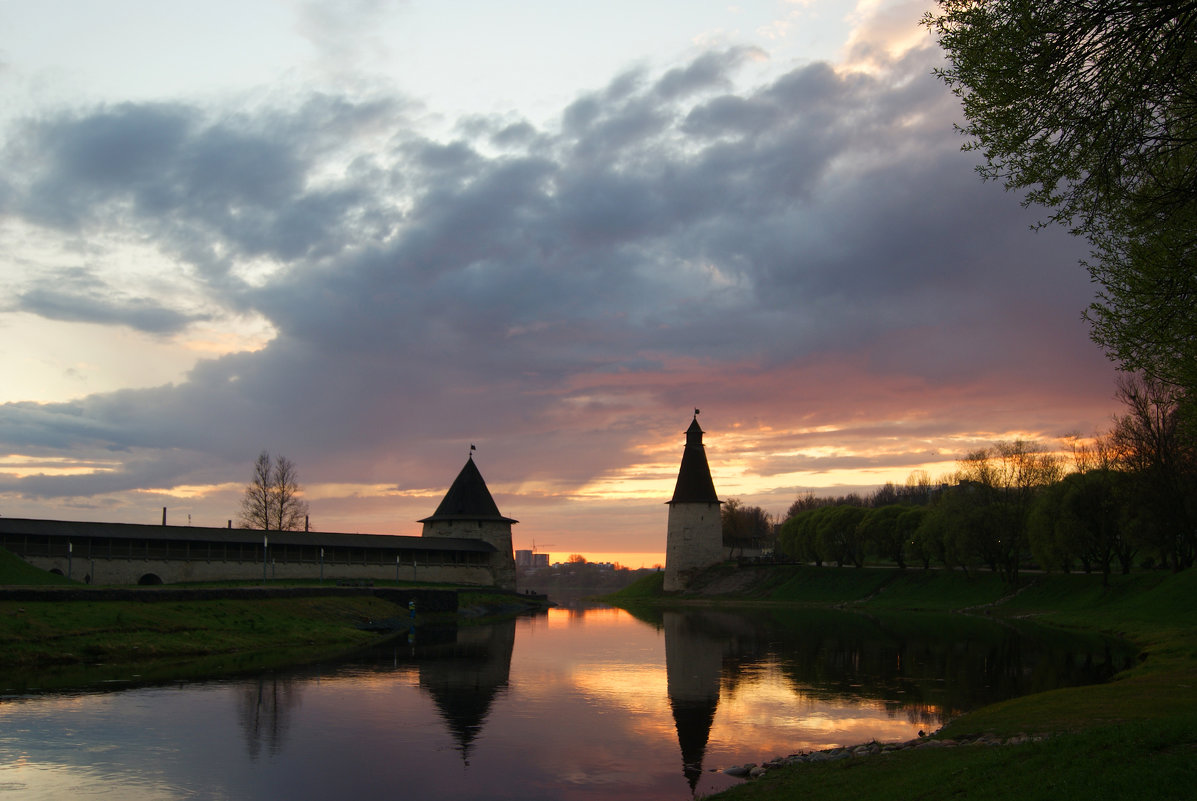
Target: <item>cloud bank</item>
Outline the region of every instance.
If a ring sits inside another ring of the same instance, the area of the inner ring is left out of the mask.
[[[70,246],[52,267],[30,251],[6,284],[5,311],[184,339],[198,324],[258,317],[274,331],[266,347],[201,360],[175,384],[47,403],[15,402],[0,405],[0,441],[11,462],[0,465],[3,513],[127,518],[169,503],[217,526],[236,513],[237,485],[262,447],[291,457],[313,495],[313,518],[325,529],[412,533],[477,442],[479,462],[504,513],[524,521],[516,534],[552,536],[563,551],[663,550],[663,511],[692,407],[700,406],[718,490],[783,510],[800,490],[830,482],[872,484],[922,465],[947,463],[985,437],[1058,435],[1103,426],[1112,408],[1112,371],[1088,340],[1079,316],[1090,297],[1077,242],[1055,231],[1033,233],[1016,199],[978,181],[952,127],[958,104],[928,73],[935,53],[915,47],[865,73],[813,62],[750,89],[737,89],[737,73],[760,51],[733,48],[705,53],[672,70],[631,70],[576,98],[546,125],[510,114],[458,119],[451,136],[429,136],[417,104],[388,93],[263,97],[231,107],[141,102],[56,110],[19,122],[3,148],[0,211],[6,230]],[[122,264],[122,248],[132,243],[153,253],[148,265]],[[26,466],[37,459],[79,460],[80,469],[48,471]]]

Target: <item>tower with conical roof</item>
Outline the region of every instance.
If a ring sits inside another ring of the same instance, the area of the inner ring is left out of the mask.
[[[724,560],[720,508],[721,502],[717,497],[702,441],[703,431],[696,420],[699,410],[695,408],[695,417],[686,432],[686,442],[673,496],[668,503],[667,545],[664,587],[666,591],[684,590],[696,572]]]
[[[512,542],[511,526],[519,521],[501,515],[478,468],[473,461],[471,453],[466,463],[452,484],[433,515],[417,521],[423,524],[422,536],[461,538],[482,540],[495,548],[496,552],[492,557],[491,568],[495,586],[502,589],[516,590],[516,574]]]

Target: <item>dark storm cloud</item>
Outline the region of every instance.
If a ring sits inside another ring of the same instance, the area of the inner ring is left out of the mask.
[[[1075,244],[1056,236],[1033,238],[1016,201],[978,183],[951,125],[957,105],[914,56],[890,78],[837,73],[823,63],[803,67],[749,93],[732,91],[734,72],[751,51],[706,54],[657,78],[634,70],[569,105],[555,129],[520,120],[471,118],[448,140],[422,136],[401,100],[313,97],[292,108],[258,108],[222,115],[182,106],[128,105],[49,117],[29,124],[6,154],[14,179],[9,213],[79,235],[110,225],[148,237],[187,266],[214,305],[265,315],[279,335],[266,349],[201,363],[180,386],[90,398],[64,405],[9,404],[0,408],[2,439],[12,450],[69,446],[202,453],[231,465],[248,463],[261,447],[281,448],[323,480],[365,480],[380,462],[398,484],[425,481],[431,463],[451,473],[445,444],[464,437],[488,437],[493,469],[522,478],[547,477],[577,483],[629,462],[629,447],[662,424],[656,404],[690,407],[696,394],[748,404],[780,425],[794,422],[796,403],[817,401],[804,387],[769,383],[838,358],[930,385],[989,370],[995,385],[1034,371],[1034,340],[1075,321],[1088,293]],[[25,293],[25,309],[48,316],[139,324],[145,330],[178,331],[191,320],[160,309],[112,308],[84,294],[57,296],[43,288]],[[89,477],[26,483],[36,493],[87,494]],[[94,492],[136,485],[148,472],[130,469],[94,477]],[[274,273],[251,281],[242,267],[265,257]],[[724,381],[743,364],[761,371],[748,380]],[[810,415],[841,407],[830,393]],[[1045,398],[1057,390],[1046,376],[1038,390]],[[871,463],[844,457],[836,467]]]
[[[222,275],[238,262],[259,256],[286,262],[338,252],[355,233],[379,234],[375,212],[379,187],[366,187],[344,180],[312,185],[313,173],[341,147],[346,137],[374,131],[383,113],[392,124],[398,111],[393,104],[376,101],[358,104],[316,96],[292,111],[212,117],[192,108],[166,104],[123,104],[86,113],[71,112],[27,122],[4,156],[23,186],[9,208],[30,222],[79,234],[106,229],[143,235],[199,270]]]
[[[54,320],[112,325],[123,325],[149,334],[168,335],[177,333],[193,323],[210,318],[206,315],[188,314],[166,307],[152,299],[144,297],[125,297],[106,286],[93,272],[83,268],[72,268],[51,273],[17,294],[9,306],[13,310],[26,312]]]

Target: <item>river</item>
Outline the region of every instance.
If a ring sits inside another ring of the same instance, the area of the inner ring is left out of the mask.
[[[957,615],[876,617],[836,611],[660,612],[633,615],[617,608],[563,609],[493,625],[420,630],[342,662],[214,681],[137,685],[49,693],[26,687],[0,695],[0,799],[222,800],[363,798],[572,800],[577,799],[687,799],[737,783],[720,769],[806,750],[878,740],[903,741],[933,730],[953,715],[1002,698],[1061,685],[1101,681],[1127,664],[1131,652],[1099,639]]]

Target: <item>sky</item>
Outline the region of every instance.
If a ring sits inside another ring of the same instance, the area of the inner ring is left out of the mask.
[[[0,515],[144,523],[235,524],[254,460],[262,449],[295,462],[316,530],[416,535],[471,452],[503,514],[515,518],[514,547],[650,566],[664,553],[666,515],[687,428],[696,407],[717,492],[780,516],[797,496],[866,492],[922,469],[938,480],[967,452],[1013,438],[1045,442],[1108,430],[1117,371],[1090,339],[1081,314],[1093,298],[1082,242],[1057,229],[1034,230],[1038,212],[975,173],[980,155],[962,150],[960,101],[931,73],[943,56],[919,22],[926,0],[812,0],[492,3],[463,0],[217,0],[0,3],[0,272]]]

